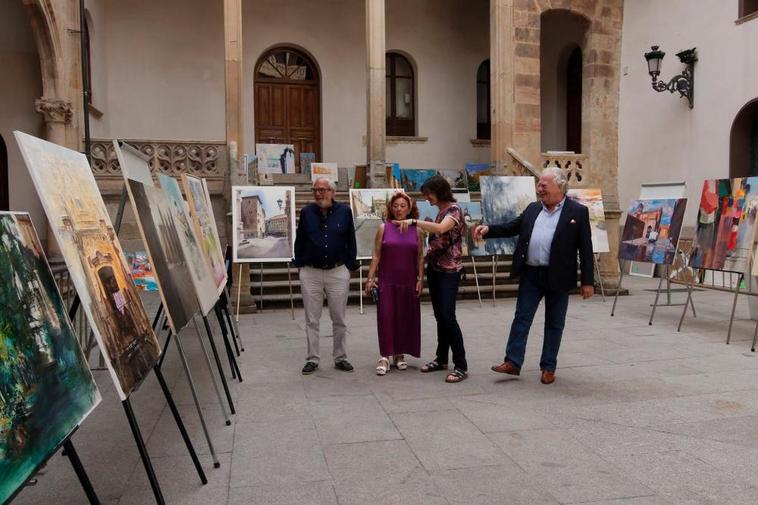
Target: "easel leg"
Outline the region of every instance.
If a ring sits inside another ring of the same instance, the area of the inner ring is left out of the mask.
[[[121,402],[126,414],[134,438],[144,467],[154,495],[157,505],[165,505],[165,501],[163,497],[161,489],[154,470],[138,424],[130,403],[128,398]]]
[[[594,253],[594,264],[595,272],[597,276],[598,282],[601,292],[603,302],[607,301],[606,300],[604,288],[604,283],[600,272],[599,265],[599,255]]]
[[[290,300],[291,310],[291,319],[295,321],[294,302],[293,292],[292,285],[291,270],[288,262],[287,267],[287,269],[289,289]]]
[[[730,343],[731,335],[732,328],[736,309],[737,300],[740,290],[740,288],[744,274],[740,273],[737,281],[734,298],[731,311],[730,319],[728,327],[728,332],[726,341],[726,345]],[[731,284],[731,274],[730,276],[730,286]]]
[[[619,280],[616,290],[610,316],[613,317],[615,313],[615,310],[621,288],[624,275],[624,271],[626,266],[626,260],[619,260],[620,271]]]
[[[492,255],[492,300],[493,306],[495,306],[496,294],[496,268],[497,270],[496,256]]]
[[[364,314],[363,297],[363,287],[362,264],[362,260],[359,260],[359,299],[360,315]]]
[[[238,283],[237,304],[236,321],[239,321],[240,302],[241,296],[241,289],[242,271],[243,269],[241,265],[239,269]]]
[[[65,454],[69,459],[76,474],[86,495],[90,505],[101,505],[98,497],[71,441],[69,437],[63,444]]]
[[[480,287],[478,279],[478,276],[476,268],[475,260],[474,256],[471,256],[471,258],[473,270],[475,281],[477,291],[478,299],[481,308],[482,304],[482,301]]]
[[[220,326],[225,329],[228,334],[231,338],[231,342],[233,345],[235,353],[235,357],[240,357],[240,350],[238,346],[237,341],[234,335],[234,331],[231,326],[232,325],[227,325],[226,319],[224,313],[224,307],[221,296],[220,296],[215,305],[214,310],[216,311]]]
[[[226,310],[226,314],[230,324],[233,328],[235,333],[235,338],[238,340],[241,352],[245,352],[243,341],[242,343],[241,334],[236,319],[232,318],[231,315],[233,312],[230,300],[230,294],[227,288],[225,288],[223,294],[225,300]]]
[[[205,474],[179,412],[176,406],[171,393],[165,381],[160,368],[157,365],[154,370],[159,383],[178,428],[200,478],[202,484],[207,484],[207,479]],[[218,468],[220,465],[215,454],[205,423],[199,404],[197,402],[195,390],[182,348],[178,338],[176,340],[183,366],[184,366],[193,396],[195,399],[202,426],[209,444],[210,451],[214,462],[214,467]]]
[[[225,323],[218,304],[215,304],[214,308],[222,334],[222,339],[223,339],[229,361],[230,367],[232,370],[232,377],[237,379],[242,383],[242,378],[238,364],[230,343],[229,336]]]
[[[680,331],[688,308],[688,304],[692,303],[692,291],[695,280],[695,276],[693,271],[693,276],[688,286],[687,299],[684,305],[683,309],[677,329],[677,333]],[[694,303],[693,306],[694,309]]]
[[[231,395],[228,386],[220,358],[219,357],[211,329],[207,319],[204,315],[203,319],[213,355],[221,380],[230,409],[232,416],[236,413]]]
[[[652,325],[652,323],[657,306],[662,286],[664,279],[665,278],[661,277],[658,286],[656,290],[656,294],[652,308],[649,320],[649,325]],[[668,276],[668,265],[665,270],[665,274],[664,275]]]
[[[757,322],[755,327],[753,339],[751,347],[751,352],[755,352],[756,348],[756,342],[758,338],[758,322]]]
[[[197,337],[204,355],[208,371],[211,377],[213,386],[227,426],[231,425],[230,415],[227,411],[226,406],[223,400],[213,368],[204,342],[200,334],[195,318],[192,319]]]

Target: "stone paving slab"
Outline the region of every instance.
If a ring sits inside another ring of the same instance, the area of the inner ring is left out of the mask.
[[[724,345],[731,295],[698,290],[695,294],[697,319],[688,314],[681,332],[675,331],[682,307],[660,307],[652,326],[647,325],[655,280],[624,279],[632,295],[620,298],[615,317],[610,317],[611,300],[571,298],[556,384],[540,385],[538,367],[544,317],[538,310],[520,378],[492,374],[488,366],[501,361],[515,303],[512,299],[459,302],[458,316],[466,341],[471,378],[460,384],[444,384],[444,373],[420,374],[419,367],[434,356],[435,327],[430,304],[422,304],[422,357],[408,357],[409,369],[377,377],[376,311],[373,304],[348,309],[348,356],[356,370],[350,374],[336,370],[331,362],[331,328],[325,311],[321,344],[322,363],[315,375],[301,376],[305,350],[302,309],[293,321],[288,310],[268,310],[241,318],[245,352],[238,358],[244,382],[232,381],[216,321],[211,321],[237,413],[226,427],[193,326],[180,333],[221,466],[214,469],[175,346],[170,346],[163,370],[209,478],[209,485],[201,486],[154,376],[148,378],[131,400],[168,503],[227,505],[311,504],[316,505],[381,504],[592,504],[597,505],[758,504],[758,363],[758,355],[749,351],[754,322],[749,320],[746,302],[739,301],[731,346]],[[107,371],[94,372],[105,399],[72,438],[103,502],[109,505],[151,504],[152,496],[130,432]],[[55,454],[34,487],[25,488],[13,504],[78,504],[87,502],[66,459]]]

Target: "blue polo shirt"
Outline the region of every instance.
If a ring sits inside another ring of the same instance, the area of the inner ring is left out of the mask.
[[[334,202],[327,212],[323,213],[318,205],[311,203],[302,209],[296,233],[294,265],[297,267],[310,266],[318,268],[331,268],[338,265],[343,264],[350,270],[355,270],[359,267],[356,259],[357,251],[354,223],[352,213],[348,206],[338,202]]]

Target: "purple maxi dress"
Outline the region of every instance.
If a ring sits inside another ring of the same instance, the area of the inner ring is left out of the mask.
[[[387,222],[384,227],[378,278],[379,296],[377,309],[378,335],[380,355],[386,357],[401,354],[409,354],[415,357],[420,357],[420,302],[415,293],[416,280],[418,276],[418,243],[416,226],[411,226],[403,234],[392,222]]]

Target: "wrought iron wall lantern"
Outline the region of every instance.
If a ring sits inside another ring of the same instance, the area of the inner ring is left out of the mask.
[[[660,74],[661,66],[665,53],[659,50],[659,46],[652,46],[651,51],[644,54],[644,56],[647,61],[649,74],[652,78],[652,86],[654,90],[658,92],[669,91],[670,93],[679,92],[680,96],[688,99],[690,110],[694,105],[694,65],[698,60],[695,48],[684,50],[676,54],[679,59],[686,67],[681,74],[675,76],[667,83],[657,80]]]

